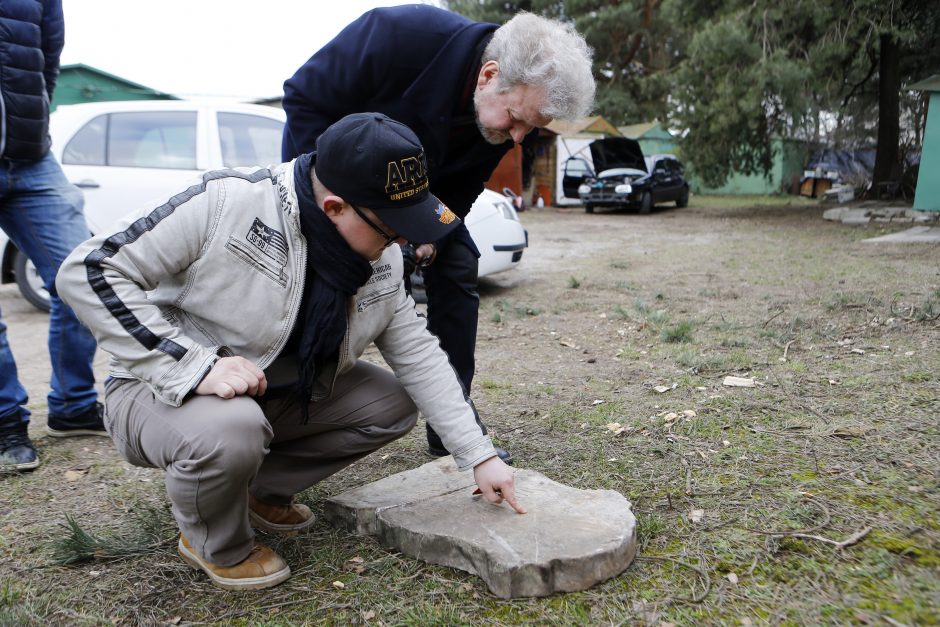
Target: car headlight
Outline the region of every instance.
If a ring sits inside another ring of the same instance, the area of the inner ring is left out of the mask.
[[[632,191],[632,186],[628,184],[619,184],[614,189],[615,193],[620,194],[630,194]]]
[[[583,184],[578,187],[578,194],[582,194],[584,195],[589,194],[591,190],[590,186],[586,184]]]

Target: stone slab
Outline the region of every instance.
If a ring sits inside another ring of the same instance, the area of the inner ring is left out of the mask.
[[[923,243],[940,242],[940,227],[917,226],[906,230],[878,237],[866,239],[861,241],[868,243]]]
[[[822,217],[826,220],[835,221],[841,221],[842,218],[849,209],[846,207],[836,207],[829,209],[825,210]]]
[[[611,490],[581,490],[560,484],[535,471],[520,469],[515,470],[517,497],[529,512],[519,516],[505,503],[497,507],[472,494],[475,486],[471,472],[460,473],[449,456],[409,471],[400,473],[329,499],[324,508],[326,517],[356,533],[374,535],[384,544],[424,561],[456,568],[481,576],[493,594],[503,598],[545,596],[555,592],[584,590],[625,570],[636,555],[636,522],[626,498]]]
[[[864,209],[849,209],[843,213],[841,219],[840,219],[843,224],[855,225],[866,224],[871,221],[871,211]]]

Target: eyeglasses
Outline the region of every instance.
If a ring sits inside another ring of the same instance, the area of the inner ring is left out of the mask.
[[[362,220],[386,240],[382,248],[387,248],[397,240],[402,238],[396,234],[391,234],[391,235],[377,225],[358,207],[350,203],[348,203]]]

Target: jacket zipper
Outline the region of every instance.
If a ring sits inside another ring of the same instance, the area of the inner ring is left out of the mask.
[[[367,299],[364,299],[357,304],[357,311],[362,312],[367,308],[376,302],[396,292],[399,288],[396,286],[385,291],[376,294]]]
[[[1,86],[0,89],[0,158],[4,158],[6,138],[6,122],[5,99]]]

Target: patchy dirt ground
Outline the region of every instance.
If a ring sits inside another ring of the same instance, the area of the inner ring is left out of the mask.
[[[269,592],[240,594],[218,591],[178,560],[160,472],[132,467],[119,460],[106,439],[58,441],[40,437],[45,418],[44,315],[31,311],[9,286],[0,289],[0,306],[33,403],[33,427],[44,463],[35,473],[0,477],[0,624],[303,624],[519,624],[936,624],[940,602],[940,437],[940,246],[933,244],[869,244],[861,240],[905,227],[889,225],[850,227],[821,220],[821,207],[695,198],[687,210],[664,209],[649,216],[546,209],[521,213],[532,244],[519,268],[483,283],[474,397],[498,443],[511,450],[519,464],[578,487],[617,489],[635,504],[642,555],[623,575],[583,593],[507,602],[492,598],[478,579],[454,570],[426,565],[319,523],[311,537],[272,541],[294,569],[294,578]],[[424,462],[422,430],[300,496],[316,510],[321,497]],[[728,375],[753,380],[753,388],[722,385]],[[91,558],[64,567],[54,562],[91,554]]]

